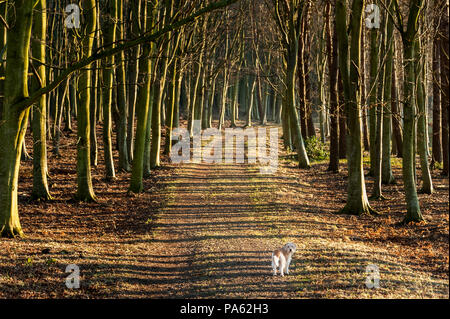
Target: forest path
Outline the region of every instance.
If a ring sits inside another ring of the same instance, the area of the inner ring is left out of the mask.
[[[156,289],[164,296],[193,298],[191,297],[293,297],[300,281],[298,277],[291,275],[284,278],[272,277],[271,260],[271,251],[283,245],[288,239],[280,235],[279,228],[283,227],[277,219],[283,208],[280,204],[272,202],[270,194],[275,194],[275,186],[287,182],[294,182],[279,176],[261,175],[258,168],[250,165],[187,164],[179,167],[174,173],[168,189],[168,202],[157,216],[154,226],[153,242],[160,254],[154,255],[155,263],[164,269],[164,274],[156,273],[159,282],[166,288]]]
[[[345,204],[347,180],[345,164],[339,173],[327,172],[327,161],[313,162],[310,170],[299,169],[291,154],[286,154],[279,140],[279,169],[272,175],[260,174],[260,168],[253,164],[166,164],[146,181],[145,193],[137,195],[127,194],[130,174],[120,173],[114,183],[105,182],[101,167],[94,176],[96,192],[101,200],[97,203],[75,202],[71,197],[76,186],[75,147],[61,158],[51,158],[52,190],[56,198],[52,203],[27,201],[32,185],[32,161],[27,163],[22,183],[28,186],[21,194],[21,215],[27,238],[13,240],[5,239],[0,242],[0,297],[29,298],[264,298],[449,298],[448,268],[448,180],[434,175],[436,193],[431,196],[419,194],[429,224],[418,227],[399,227],[395,224],[404,218],[403,185],[392,185],[383,189],[387,200],[370,202],[383,214],[377,218],[334,214]],[[298,248],[293,258],[289,275],[272,277],[271,252],[287,242],[294,242]],[[66,265],[77,265],[80,270],[80,289],[67,289]],[[366,287],[368,265],[378,267],[380,275],[380,289],[370,289]],[[397,164],[394,172],[401,181],[401,169]],[[369,177],[367,188],[373,183]]]
[[[294,275],[273,277],[271,265],[271,252],[289,241],[295,241],[295,237],[287,234],[282,234],[281,229],[288,230],[290,219],[285,203],[275,201],[277,188],[296,183],[296,177],[285,177],[280,174],[261,174],[259,165],[247,164],[216,164],[198,163],[171,165],[175,169],[164,181],[166,202],[153,221],[152,239],[148,244],[152,252],[150,257],[153,271],[148,273],[150,286],[146,287],[150,297],[219,298],[294,298],[302,279]],[[291,265],[291,275],[295,270],[295,258]],[[286,217],[282,221],[282,213]]]
[[[356,233],[365,233],[363,229],[354,228],[353,216],[339,218],[334,214],[337,198],[335,191],[329,188],[329,177],[326,172],[295,169],[295,164],[283,157],[275,174],[261,174],[258,166],[253,164],[171,164],[173,171],[163,181],[166,201],[153,220],[151,238],[145,245],[147,251],[145,264],[147,269],[138,283],[142,289],[140,296],[163,298],[365,298],[376,297],[399,298],[448,296],[448,282],[416,269],[412,263],[383,245],[377,245],[365,240],[353,241],[350,236]],[[298,248],[291,265],[289,275],[283,277],[272,275],[270,252],[288,242],[295,242]],[[370,264],[378,268],[381,275],[379,289],[366,288],[367,268]]]

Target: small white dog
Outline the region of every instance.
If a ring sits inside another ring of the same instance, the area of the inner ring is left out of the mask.
[[[289,266],[291,262],[292,258],[292,255],[295,253],[296,249],[296,245],[292,243],[288,243],[279,249],[276,249],[272,254],[272,261],[273,275],[275,276],[277,273],[277,268],[279,268],[280,272],[280,274],[283,278],[284,274],[284,272],[289,275]]]

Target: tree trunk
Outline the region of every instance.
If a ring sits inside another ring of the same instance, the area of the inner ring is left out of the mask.
[[[297,45],[291,44],[295,48],[291,48],[287,53],[288,57],[287,59],[286,82],[286,109],[291,120],[293,131],[295,137],[298,159],[300,168],[309,168],[310,166],[309,160],[307,155],[302,136],[297,111],[295,105],[295,74],[297,66]]]
[[[449,40],[448,36],[449,24],[449,6],[448,3],[443,5],[446,7],[443,11],[443,18],[440,27],[440,33],[441,37],[440,42],[440,63],[441,85],[442,89],[441,94],[441,109],[442,141],[443,169],[442,173],[445,177],[449,175],[449,133],[450,99],[449,75],[450,71],[449,64]]]
[[[216,76],[214,76],[212,80],[211,85],[208,87],[210,88],[208,91],[209,96],[208,97],[208,109],[207,120],[207,124],[206,128],[211,128],[212,126],[212,117],[213,111],[214,99],[216,92],[215,93],[216,81]]]
[[[433,123],[432,150],[432,154],[433,162],[442,163],[442,155],[441,132],[441,104],[440,71],[440,48],[438,38],[436,35],[433,42],[433,108]]]
[[[99,98],[101,85],[100,84],[100,61],[95,61],[92,65],[93,68],[92,73],[92,84],[90,89],[91,91],[90,114],[90,126],[91,156],[91,162],[94,167],[97,167],[98,161],[98,153],[97,132],[96,128],[97,120],[97,112],[99,112]],[[95,46],[93,49],[98,49],[101,45],[100,32],[100,28],[96,28],[95,34],[95,38],[94,42]],[[99,10],[97,10],[96,17],[96,23],[98,26],[100,25]]]
[[[113,84],[114,66],[115,60],[114,56],[106,58],[103,70],[103,74],[104,86],[102,94],[103,103],[103,140],[104,148],[105,170],[106,168],[105,177],[108,182],[109,181],[115,178],[115,173],[112,148],[112,140],[111,136],[112,132],[112,100]],[[105,19],[105,27],[103,28],[104,42],[108,44],[116,42],[116,32],[118,12],[117,0],[109,0],[108,15]]]
[[[33,184],[32,197],[35,199],[42,199],[47,200],[51,199],[48,187],[47,174],[48,176],[47,157],[47,144],[46,140],[47,122],[47,112],[46,108],[47,104],[47,95],[42,95],[38,104],[33,106],[33,121],[32,125],[33,131]],[[45,65],[46,57],[46,35],[47,25],[46,0],[39,0],[36,6],[34,16],[34,21],[35,39],[32,45],[32,51],[35,59],[42,63],[37,69],[41,83],[35,82],[34,88],[46,85],[46,69]]]
[[[68,96],[69,90],[69,79],[67,79],[64,84],[60,87],[58,89],[60,92],[59,97],[60,95],[58,106],[59,104],[59,110],[57,116],[55,120],[55,131],[53,141],[53,154],[58,157],[60,157],[60,148],[59,150],[60,142],[61,130],[62,114],[68,107],[69,109],[69,100]]]
[[[117,131],[117,139],[119,158],[118,169],[126,172],[130,172],[127,143],[128,110],[126,92],[125,60],[125,54],[123,50],[117,55],[116,64],[117,92],[117,105],[119,113]],[[118,41],[124,39],[124,13],[123,6],[124,0],[117,0],[118,9],[118,18],[121,23],[119,23],[116,29]]]
[[[262,93],[262,86],[261,81],[260,72],[258,69],[257,74],[257,78],[256,83],[257,81],[256,93],[258,108],[259,117],[260,125],[262,125],[266,124],[266,111],[264,107],[264,103]]]
[[[254,102],[254,93],[256,86],[256,82],[254,78],[255,77],[249,76],[248,91],[247,97],[247,101],[248,109],[247,107],[246,127],[251,127],[252,125],[252,114]]]
[[[177,76],[178,70],[178,64],[179,62],[177,57],[173,62],[169,70],[169,75],[170,79],[168,83],[167,100],[167,113],[165,127],[166,131],[165,132],[165,144],[164,153],[168,155],[172,147],[172,135],[174,112],[176,100],[176,86],[178,82],[177,80],[178,74]]]
[[[338,85],[338,70],[337,41],[336,26],[333,18],[333,24],[330,22],[332,14],[332,8],[329,2],[327,4],[328,7],[326,19],[327,27],[327,42],[329,74],[330,104],[330,160],[328,168],[329,171],[335,172],[339,171],[339,127],[338,122],[339,117]]]
[[[401,123],[401,118],[400,113],[398,109],[399,104],[398,100],[397,87],[397,81],[396,77],[395,66],[393,66],[392,71],[392,76],[391,101],[392,121],[393,133],[396,143],[395,142],[396,147],[396,151],[397,157],[402,158],[403,141]]]
[[[350,57],[348,53],[349,42],[347,31],[346,15],[347,11],[345,0],[338,0],[336,4],[336,11],[335,15],[339,49],[339,66],[343,84],[345,103],[345,110],[347,122],[347,130],[352,133],[347,135],[347,141],[348,147],[347,151],[348,173],[348,183],[347,202],[344,208],[339,212],[348,214],[357,215],[375,213],[369,204],[366,192],[363,167],[362,141],[361,102],[359,92],[360,88],[359,81],[361,27],[362,21],[362,12],[365,1],[354,0],[352,6],[352,14],[349,28],[351,40],[350,45]]]
[[[383,199],[382,191],[381,187],[382,181],[381,182],[382,174],[382,154],[384,150],[384,146],[382,142],[383,125],[383,121],[384,111],[381,103],[376,106],[377,117],[376,124],[375,151],[375,155],[373,171],[375,180],[374,183],[373,192],[371,198],[376,199]]]
[[[283,137],[284,147],[288,152],[293,150],[291,135],[293,135],[291,133],[289,121],[289,117],[287,109],[287,104],[285,96],[282,100],[282,102],[284,105],[282,108],[282,117]]]
[[[407,213],[404,220],[405,223],[412,221],[417,222],[422,221],[423,219],[417,194],[415,175],[415,125],[416,117],[415,84],[416,80],[415,73],[415,59],[414,44],[417,38],[418,26],[418,17],[424,0],[413,0],[410,7],[407,31],[402,34],[403,50],[404,85],[403,92],[403,110],[404,114],[403,137],[403,162],[402,169],[407,208]]]
[[[224,124],[225,114],[227,96],[228,88],[228,80],[229,76],[228,71],[228,67],[224,65],[223,78],[223,84],[221,96],[221,101],[219,117],[218,129],[221,130]]]
[[[383,184],[392,184],[395,180],[392,172],[391,161],[391,156],[392,114],[391,110],[392,96],[392,80],[393,58],[393,47],[394,43],[393,34],[393,24],[392,19],[387,19],[386,33],[386,57],[384,78],[383,109],[383,117],[382,150],[382,169],[381,180]],[[393,11],[393,1],[391,0],[389,9],[392,14]]]
[[[376,132],[377,115],[376,110],[378,92],[377,79],[379,57],[378,30],[379,29],[373,28],[370,31],[370,81],[368,97],[368,108],[369,130],[369,140],[370,162],[370,166],[369,175],[373,177],[375,173],[376,147],[375,149],[376,143],[375,143],[377,130]]]
[[[29,108],[22,110],[15,108],[16,103],[28,96],[28,77],[29,55],[32,19],[33,15],[33,2],[26,0],[15,0],[15,13],[13,19],[8,21],[11,27],[7,32],[7,38],[15,40],[8,42],[5,76],[4,84],[5,94],[2,113],[2,121],[0,128],[0,237],[8,237],[23,236],[23,232],[20,223],[18,211],[18,179],[22,146],[29,113]],[[20,24],[15,22],[20,20]]]
[[[343,84],[341,76],[341,73],[338,69],[338,79],[337,83],[338,87],[338,95],[337,93],[338,101],[339,114],[338,121],[339,128],[338,132],[339,134],[338,153],[339,159],[345,159],[347,155],[347,129],[346,125],[345,100]]]
[[[405,72],[404,91],[404,103],[403,107],[404,113],[403,138],[403,163],[402,167],[407,206],[407,214],[404,222],[415,221],[419,221],[423,220],[417,195],[415,176],[415,159],[414,144],[415,114],[414,87],[415,80],[414,63],[414,54],[413,43],[410,41],[404,41],[404,68]]]
[[[155,53],[155,43],[150,43],[152,44],[143,46],[143,52],[142,69],[144,73],[143,79],[144,85],[138,89],[138,94],[136,108],[137,121],[136,124],[136,137],[133,157],[131,178],[129,191],[135,193],[139,193],[143,191],[144,161],[147,125],[148,125],[149,110],[152,106],[150,103],[150,92],[152,76],[152,66],[155,62],[150,59],[150,55]],[[143,8],[144,16],[144,22],[149,16],[149,21],[147,26],[142,29],[144,30],[148,30],[152,29],[155,23],[155,17],[156,9],[154,5],[155,4],[145,3]]]
[[[135,131],[135,117],[137,98],[139,76],[140,64],[139,58],[141,55],[141,46],[137,46],[131,50],[130,54],[133,58],[129,65],[130,72],[129,77],[130,80],[128,114],[127,141],[127,152],[130,164],[133,159]],[[131,17],[133,23],[131,23],[130,32],[133,37],[137,37],[140,29],[142,28],[140,21],[142,9],[142,5],[141,1],[132,1],[130,5]]]
[[[365,152],[370,150],[369,133],[367,121],[367,110],[366,91],[365,78],[366,80],[365,61],[365,34],[364,29],[361,35],[361,100],[362,110],[363,132],[363,143]]]
[[[416,66],[415,65],[417,86],[416,90],[418,115],[417,134],[417,147],[420,157],[420,161],[422,177],[422,187],[421,192],[428,194],[430,194],[434,191],[433,188],[430,169],[428,163],[427,136],[426,132],[427,128],[425,99],[425,87],[424,85],[425,77],[424,73],[425,69],[424,61],[421,61],[421,45],[420,40],[416,40],[415,44]]]
[[[238,70],[236,76],[235,75],[235,80],[233,88],[233,92],[231,105],[232,109],[231,122],[231,127],[236,127],[236,120],[237,116],[236,111],[238,108],[239,103],[238,98],[239,91],[240,73],[240,66],[238,66]]]
[[[77,182],[78,186],[76,195],[77,199],[84,201],[96,201],[96,197],[93,190],[91,172],[90,135],[90,91],[92,79],[92,72],[89,64],[88,66],[81,70],[81,74],[78,85],[80,98],[77,113],[77,122],[78,126],[77,135]],[[96,27],[96,5],[94,0],[83,0],[83,12],[86,12],[86,27],[84,37],[82,44],[82,49],[83,57],[91,56]]]

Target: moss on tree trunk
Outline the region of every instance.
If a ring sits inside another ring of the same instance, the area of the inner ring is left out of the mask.
[[[28,0],[18,0],[14,1],[15,9],[15,14],[12,21],[9,21],[10,28],[7,35],[8,39],[15,39],[8,42],[4,87],[5,91],[4,103],[2,113],[2,120],[0,124],[0,237],[7,237],[24,236],[20,223],[18,211],[18,179],[22,146],[27,125],[29,112],[29,107],[22,109],[17,106],[18,103],[28,97],[28,75],[30,42],[33,11],[33,2]],[[14,23],[18,20],[22,23]]]
[[[42,95],[38,104],[33,106],[33,119],[32,123],[33,133],[33,184],[32,197],[36,199],[50,200],[51,196],[49,191],[47,177],[48,173],[47,160],[47,144],[46,140],[47,126],[47,95]],[[37,72],[40,78],[40,83],[35,79],[34,84],[35,88],[46,85],[46,69],[45,65],[46,57],[46,33],[47,25],[46,0],[39,0],[35,8],[33,29],[35,33],[35,38],[32,45],[32,50],[34,58],[42,64],[37,67]]]
[[[367,196],[364,177],[363,164],[362,135],[361,108],[359,77],[361,29],[362,19],[362,11],[365,1],[354,0],[352,6],[352,12],[350,24],[350,41],[347,32],[347,26],[346,17],[347,7],[344,0],[338,0],[336,4],[336,10],[335,14],[339,48],[339,67],[343,85],[345,105],[345,110],[347,121],[347,130],[352,133],[347,135],[348,188],[347,195],[347,202],[344,208],[339,212],[353,215],[370,214],[376,212],[370,207]],[[349,57],[348,48],[350,42],[350,56]]]
[[[90,92],[92,77],[92,72],[89,65],[82,69],[78,85],[79,99],[77,114],[77,122],[78,126],[77,133],[78,140],[77,141],[77,192],[76,196],[78,200],[86,201],[97,201],[93,188],[91,173],[90,133]],[[86,27],[84,37],[82,44],[82,52],[84,57],[90,56],[92,52],[93,43],[96,25],[96,5],[94,0],[83,0],[83,11],[86,12]]]

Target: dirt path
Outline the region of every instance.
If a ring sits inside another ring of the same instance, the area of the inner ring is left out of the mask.
[[[303,175],[285,173],[282,168],[275,175],[261,175],[258,167],[251,165],[184,164],[176,167],[171,177],[165,180],[167,203],[155,217],[152,235],[146,246],[149,252],[147,263],[148,270],[140,283],[142,296],[151,297],[214,298],[368,298],[372,297],[405,298],[417,297],[422,298],[448,297],[448,280],[436,278],[418,267],[410,260],[396,254],[394,248],[362,241],[353,241],[347,236],[336,235],[338,229],[347,230],[346,222],[327,212],[327,203],[315,203],[315,197],[325,189],[316,189],[312,191],[314,180],[305,180]],[[293,260],[290,276],[272,277],[270,262],[271,251],[289,241],[296,243],[299,249]],[[365,285],[368,265],[375,265],[380,271],[380,289],[368,289]]]
[[[225,165],[189,164],[181,167],[173,174],[174,178],[168,182],[169,201],[157,216],[151,246],[162,253],[154,255],[153,266],[157,272],[149,275],[156,280],[161,291],[154,296],[196,297],[293,297],[298,287],[298,278],[291,276],[283,279],[271,277],[270,257],[272,250],[283,243],[276,225],[270,221],[280,213],[281,206],[271,202],[269,194],[274,193],[275,179],[288,182],[281,177],[261,177],[257,168],[245,165]]]
[[[70,199],[76,172],[71,153],[60,159],[67,162],[53,164],[53,192],[60,190],[60,198],[51,203],[27,202],[26,189],[21,203],[22,219],[27,236],[23,239],[1,239],[0,244],[0,297],[27,298],[71,297],[92,298],[370,298],[448,298],[448,180],[433,175],[436,191],[432,196],[420,195],[421,204],[428,223],[422,226],[402,227],[395,226],[404,216],[402,185],[393,185],[385,188],[386,201],[372,203],[377,210],[388,213],[377,218],[336,215],[336,211],[345,204],[346,172],[332,174],[326,171],[326,163],[317,163],[309,170],[301,170],[281,151],[278,171],[272,175],[261,175],[258,166],[246,164],[164,164],[165,168],[155,172],[154,180],[146,180],[146,192],[136,197],[125,194],[129,181],[127,174],[120,174],[118,180],[111,184],[104,182],[100,173],[94,176],[96,192],[103,201],[96,203],[79,203]],[[290,241],[296,243],[298,248],[290,268],[291,274],[283,278],[272,276],[271,251]],[[81,289],[66,289],[67,264],[75,264],[80,267]],[[368,265],[379,267],[380,289],[367,289],[366,283]],[[31,164],[24,172],[24,182],[31,186]],[[400,167],[394,171],[400,181]],[[371,187],[369,178],[367,188]]]

